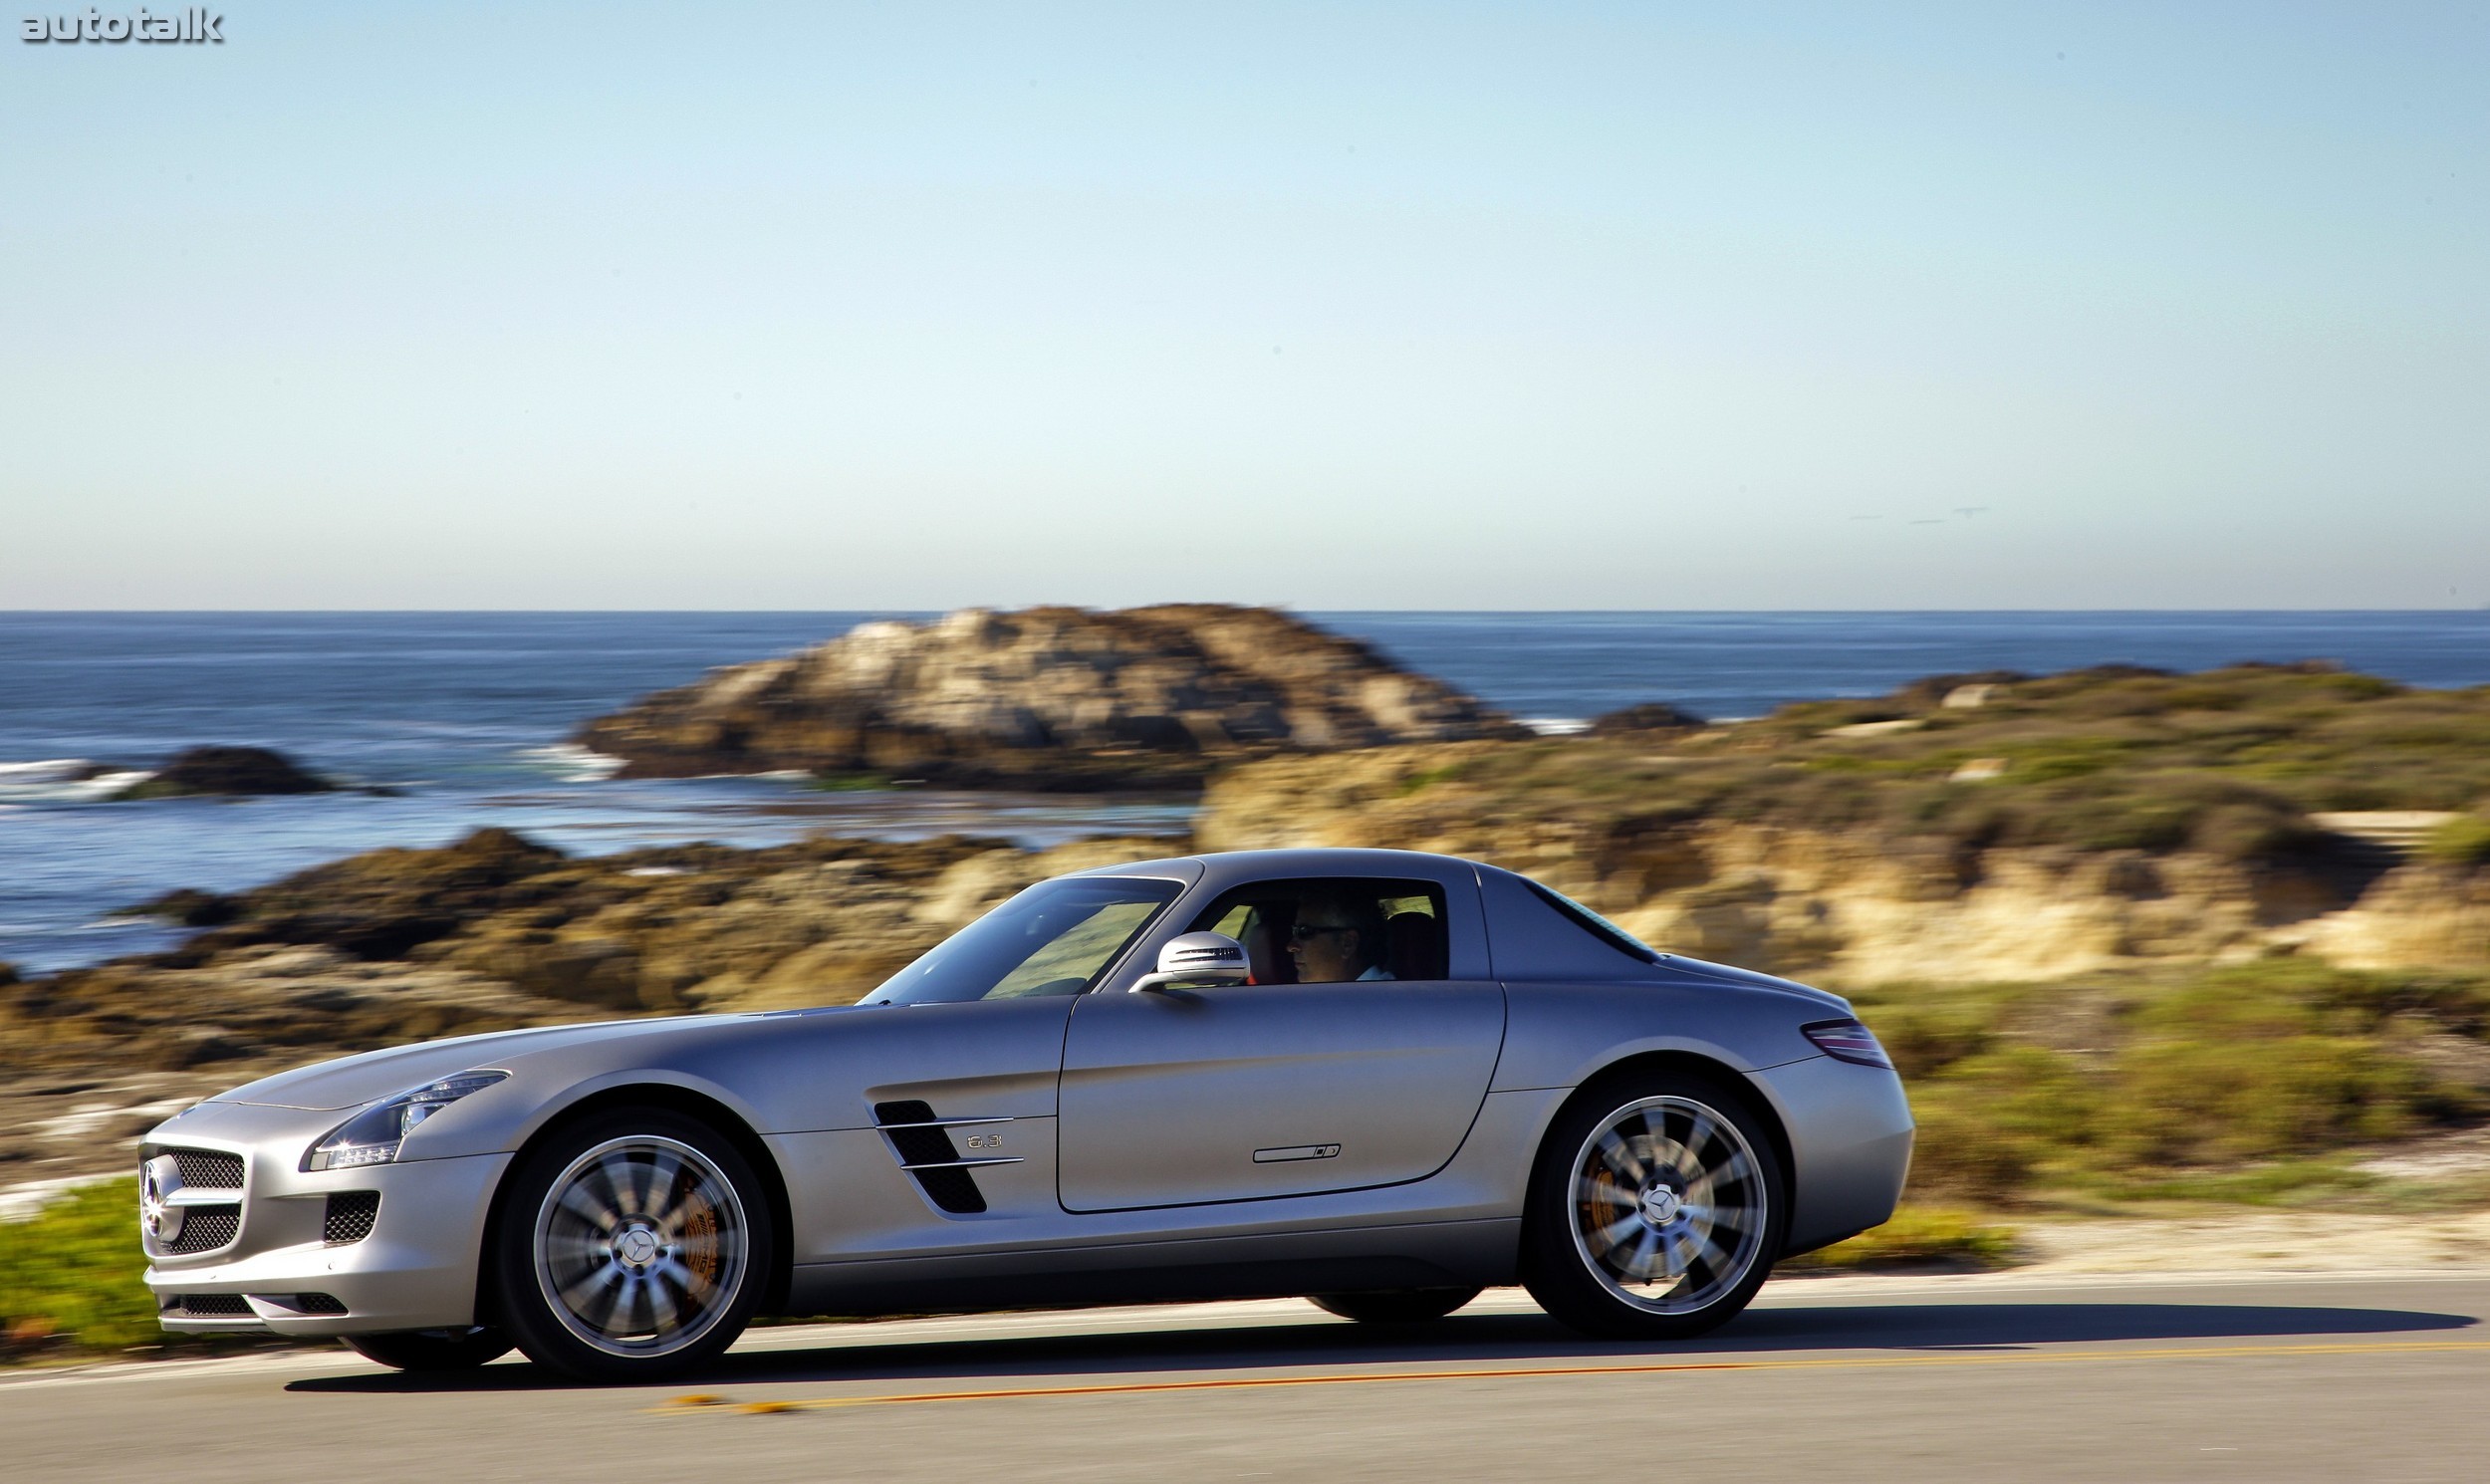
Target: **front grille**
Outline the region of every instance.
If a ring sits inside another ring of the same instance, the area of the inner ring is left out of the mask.
[[[162,1310],[163,1316],[169,1318],[253,1318],[254,1314],[244,1296],[236,1294],[192,1294],[173,1297]]]
[[[939,1127],[891,1127],[886,1125],[930,1122],[935,1116],[929,1104],[918,1100],[876,1103],[873,1113],[904,1164],[937,1164],[961,1158],[946,1129]],[[926,1195],[940,1210],[955,1214],[984,1213],[988,1204],[966,1168],[919,1168],[911,1171]]]
[[[243,1188],[245,1165],[241,1155],[228,1152],[193,1149],[174,1149],[169,1151],[175,1161],[182,1185],[187,1188],[209,1190],[239,1190]]]
[[[237,1203],[187,1207],[179,1235],[165,1250],[172,1255],[188,1255],[214,1250],[232,1242],[238,1232],[241,1208]]]
[[[345,1245],[363,1240],[374,1230],[379,1199],[378,1193],[374,1191],[350,1191],[330,1194],[327,1198],[323,1229],[324,1241],[329,1245]]]

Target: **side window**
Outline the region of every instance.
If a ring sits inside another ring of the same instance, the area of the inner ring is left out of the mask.
[[[1193,920],[1191,929],[1219,931],[1245,944],[1255,984],[1444,979],[1448,975],[1449,944],[1443,888],[1427,881],[1377,878],[1288,878],[1251,883],[1226,892]]]

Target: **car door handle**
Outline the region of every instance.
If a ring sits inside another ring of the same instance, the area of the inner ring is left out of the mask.
[[[1257,1163],[1336,1158],[1341,1152],[1342,1146],[1336,1143],[1328,1144],[1276,1147],[1254,1150],[1253,1159]]]

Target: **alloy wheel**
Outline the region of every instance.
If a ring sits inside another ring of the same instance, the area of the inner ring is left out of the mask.
[[[1672,1316],[1698,1313],[1738,1287],[1761,1257],[1771,1195],[1762,1166],[1735,1123],[1701,1102],[1681,1096],[1657,1096],[1634,1101],[1595,1124],[1576,1157],[1571,1191],[1572,1231],[1575,1249],[1588,1269],[1617,1299],[1647,1313]]]
[[[607,1140],[584,1151],[551,1183],[535,1225],[534,1266],[540,1288],[554,1316],[582,1343],[608,1355],[637,1359],[670,1356],[698,1343],[726,1315],[746,1279],[752,1240],[747,1215],[735,1186],[710,1158],[689,1144],[659,1135],[635,1135]]]

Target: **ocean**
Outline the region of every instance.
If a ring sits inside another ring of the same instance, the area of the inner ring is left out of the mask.
[[[442,845],[481,825],[504,825],[578,854],[701,840],[744,845],[780,843],[820,829],[902,839],[962,830],[1042,844],[1086,834],[1180,831],[1186,808],[1166,803],[923,792],[829,794],[783,777],[628,782],[562,740],[580,720],[725,664],[783,652],[838,634],[862,619],[924,615],[841,613],[0,613],[0,961],[39,972],[171,945],[181,932],[120,910],[180,885],[232,891],[364,848]],[[2048,671],[2115,660],[2188,670],[2243,659],[2327,658],[2423,687],[2490,684],[2490,611],[2321,613],[1334,613],[1305,615],[1554,731],[1622,705],[1664,699],[1715,719],[1756,715],[1788,700],[1876,694],[1926,674],[1985,669]],[[108,781],[72,777],[90,763],[142,768],[203,742],[274,746],[321,773],[394,794],[107,803]]]

